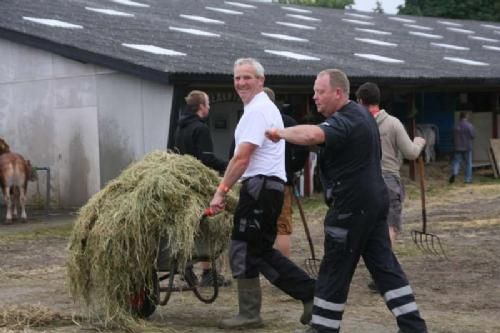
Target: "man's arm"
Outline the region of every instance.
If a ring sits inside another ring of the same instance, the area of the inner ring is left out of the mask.
[[[473,139],[475,138],[475,130],[474,126],[470,123],[469,122],[470,126],[469,128],[470,132],[470,136],[472,140]]]
[[[393,129],[396,133],[396,144],[397,148],[403,155],[406,159],[411,160],[415,160],[420,154],[425,145],[425,139],[416,136],[412,142],[407,133],[402,123],[398,121],[394,125]]]
[[[274,128],[266,130],[265,134],[267,138],[273,141],[273,142],[277,142],[282,139],[286,140],[288,142],[299,145],[315,145],[324,143],[326,138],[323,130],[319,126],[315,125],[298,125],[291,127],[280,129]]]
[[[220,159],[214,154],[213,149],[213,145],[212,140],[208,126],[199,127],[198,134],[196,137],[196,141],[195,145],[197,152],[197,158],[205,165],[219,172],[219,174],[223,174],[227,166],[227,162]]]
[[[238,145],[237,151],[233,157],[229,162],[220,186],[216,191],[210,203],[210,207],[215,215],[216,214],[224,209],[225,201],[225,196],[227,192],[241,177],[247,168],[249,164],[252,155],[257,147],[256,145],[245,142]]]

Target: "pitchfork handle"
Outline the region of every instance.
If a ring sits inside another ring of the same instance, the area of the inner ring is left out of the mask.
[[[418,169],[419,173],[420,189],[422,208],[422,216],[423,230],[422,228],[423,233],[426,233],[426,227],[427,223],[426,212],[425,192],[424,167],[424,163],[422,155],[421,154],[418,158]]]
[[[296,204],[299,209],[299,211],[304,228],[306,234],[310,249],[312,258],[314,260],[316,260],[316,258],[313,244],[312,239],[310,233],[301,204],[297,194],[296,195],[295,188],[292,189],[293,193],[293,196],[295,199]]]

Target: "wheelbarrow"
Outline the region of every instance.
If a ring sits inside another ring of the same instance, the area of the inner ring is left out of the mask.
[[[218,296],[219,288],[217,281],[218,275],[216,261],[222,250],[214,256],[211,256],[210,245],[207,239],[203,237],[197,237],[194,242],[195,246],[191,260],[182,269],[179,264],[168,252],[168,244],[166,239],[160,239],[159,253],[152,276],[152,291],[145,287],[140,293],[135,295],[131,301],[132,312],[139,317],[146,318],[152,315],[158,305],[163,306],[168,303],[173,292],[192,291],[199,300],[207,304],[214,302]],[[212,285],[202,285],[197,282],[201,280],[201,269],[196,268],[195,265],[200,262],[211,262]],[[202,224],[208,214],[206,211],[201,220]]]

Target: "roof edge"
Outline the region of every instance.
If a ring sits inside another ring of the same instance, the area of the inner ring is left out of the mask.
[[[46,39],[30,35],[9,29],[0,28],[0,37],[13,42],[19,43],[23,45],[30,46],[49,52],[83,63],[90,63],[133,75],[148,80],[152,80],[157,82],[171,84],[169,73],[163,72],[108,56],[92,52],[75,47],[62,44]]]

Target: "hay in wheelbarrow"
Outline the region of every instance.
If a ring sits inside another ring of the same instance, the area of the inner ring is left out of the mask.
[[[200,229],[200,219],[220,181],[216,173],[194,158],[169,152],[156,151],[129,166],[120,176],[108,183],[106,187],[92,197],[80,210],[70,240],[67,268],[70,292],[74,299],[83,305],[90,317],[106,327],[117,325],[128,328],[135,322],[131,314],[131,298],[146,286],[152,290],[152,279],[154,267],[158,255],[160,239],[166,240],[168,245],[167,253],[182,267],[192,258],[195,239],[206,238],[212,246],[210,253],[215,257],[223,251],[229,243],[231,228],[231,214],[235,209],[236,197],[232,192],[228,194],[226,212],[203,221]]]

